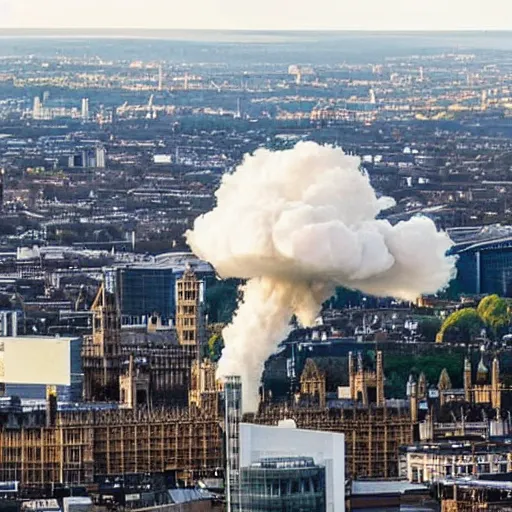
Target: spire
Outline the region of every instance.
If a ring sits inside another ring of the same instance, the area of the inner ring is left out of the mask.
[[[438,383],[438,388],[441,392],[441,390],[445,390],[452,389],[452,383],[446,368],[442,368],[444,369],[441,372],[440,377]]]
[[[418,397],[422,399],[426,398],[427,392],[427,385],[426,376],[424,372],[421,372],[418,381]]]
[[[492,369],[491,392],[491,396],[492,406],[497,410],[501,409],[501,385],[500,376],[499,361],[497,357],[495,357],[492,364]]]
[[[409,397],[410,397],[412,392],[412,388],[413,384],[415,384],[414,378],[412,374],[410,374],[407,382],[406,389],[406,396]]]
[[[487,382],[489,374],[489,370],[488,369],[485,365],[483,359],[483,353],[482,353],[477,369],[477,374],[476,379],[477,383],[481,384],[485,384]]]
[[[465,402],[471,402],[472,377],[471,363],[468,357],[465,357],[464,364],[464,372],[463,379],[465,395]]]

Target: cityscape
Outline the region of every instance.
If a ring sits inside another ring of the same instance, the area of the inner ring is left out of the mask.
[[[379,32],[0,29],[0,512],[208,512],[342,512],[346,511],[471,512],[512,510],[512,41],[509,32]]]

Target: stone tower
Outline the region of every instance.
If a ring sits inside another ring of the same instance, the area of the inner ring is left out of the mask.
[[[464,384],[465,399],[467,402],[471,402],[472,375],[471,362],[467,356],[464,361],[464,374],[463,378]]]
[[[378,406],[385,406],[384,383],[383,360],[381,351],[377,351],[376,358],[376,367],[375,371],[365,369],[363,363],[363,359],[361,351],[357,355],[357,366],[355,367],[353,354],[350,352],[348,357],[349,369],[349,383],[351,400],[360,401],[366,406],[371,403],[375,403]]]
[[[496,409],[501,409],[501,389],[502,385],[500,379],[500,375],[499,362],[496,356],[492,364],[491,392],[491,399],[492,407]]]
[[[144,406],[149,407],[150,403],[150,378],[149,374],[137,365],[135,363],[133,355],[130,355],[126,371],[120,375],[119,383],[120,389],[120,402],[122,406],[132,409],[138,406]]]
[[[452,389],[452,384],[447,369],[443,368],[441,372],[440,377],[438,383],[438,387],[440,398],[440,402],[441,406],[445,404],[446,398],[444,392]]]
[[[82,360],[84,375],[84,400],[94,400],[119,401],[120,352],[121,350],[120,344],[121,328],[120,315],[116,298],[114,294],[107,291],[103,283],[99,290],[91,308],[92,313],[93,331],[92,335],[84,337],[82,352]]]
[[[201,293],[202,283],[197,277],[190,266],[187,267],[183,275],[176,283],[177,294],[176,311],[176,328],[179,344],[186,346],[197,347],[198,353],[198,357],[202,342],[203,334],[202,309],[202,300]]]

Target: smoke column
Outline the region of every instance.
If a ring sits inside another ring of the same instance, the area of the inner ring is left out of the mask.
[[[217,207],[195,220],[194,228],[186,233],[188,243],[197,256],[211,263],[222,278],[235,277],[247,279],[242,300],[231,324],[222,331],[225,345],[218,367],[218,376],[241,375],[243,385],[243,404],[246,411],[255,411],[258,403],[258,389],[265,362],[289,332],[291,318],[294,313],[304,326],[311,326],[320,311],[322,303],[330,297],[339,285],[371,294],[413,300],[421,294],[433,293],[446,286],[455,274],[455,258],[445,256],[452,243],[447,234],[438,231],[430,219],[419,216],[392,226],[388,221],[375,219],[379,212],[393,205],[395,201],[388,197],[377,197],[367,175],[360,170],[360,158],[344,154],[342,149],[301,141],[293,149],[273,152],[262,148],[247,156],[233,174],[225,175],[216,193]]]

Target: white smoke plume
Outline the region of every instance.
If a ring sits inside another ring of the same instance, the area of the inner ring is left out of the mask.
[[[240,375],[242,379],[244,411],[253,411],[257,408],[259,383],[265,362],[290,330],[290,319],[294,313],[304,326],[311,326],[325,301],[334,293],[336,286],[340,285],[370,294],[414,300],[421,294],[433,293],[446,286],[454,274],[455,258],[445,256],[452,243],[446,233],[437,231],[433,222],[425,217],[416,217],[392,226],[388,221],[375,219],[379,212],[393,205],[395,201],[388,197],[377,197],[367,175],[360,171],[360,158],[347,155],[341,149],[309,142],[300,142],[293,149],[274,152],[262,149],[246,157],[233,174],[224,176],[216,195],[218,204],[212,211],[196,219],[193,230],[187,232],[187,241],[196,255],[210,262],[222,278],[235,277],[248,279],[241,302],[231,324],[222,331],[225,345],[218,367],[218,377]]]

